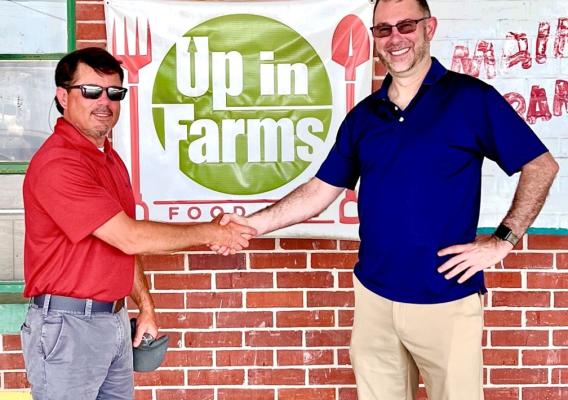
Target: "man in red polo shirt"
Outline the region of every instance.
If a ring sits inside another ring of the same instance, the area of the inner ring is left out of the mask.
[[[177,225],[135,220],[135,204],[127,170],[119,156],[112,148],[107,137],[119,118],[120,102],[128,90],[122,87],[123,72],[119,62],[106,51],[98,48],[87,48],[70,53],[60,60],[55,72],[57,109],[64,115],[57,122],[54,131],[30,162],[23,188],[26,228],[24,262],[26,284],[24,295],[31,298],[30,306],[21,334],[27,373],[34,399],[133,399],[133,370],[132,345],[137,346],[146,332],[156,337],[158,332],[153,304],[141,266],[136,261],[135,254],[177,250],[197,245],[222,245],[236,251],[246,247],[254,229],[236,223],[222,227],[216,222],[193,225]],[[140,309],[135,340],[132,344],[127,312],[123,307],[124,299],[129,294]]]

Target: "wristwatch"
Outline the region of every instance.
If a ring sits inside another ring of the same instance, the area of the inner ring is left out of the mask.
[[[498,239],[506,241],[510,243],[514,246],[516,245],[520,238],[514,234],[510,228],[503,224],[500,224],[497,228],[495,232],[494,231],[493,236],[497,237]]]

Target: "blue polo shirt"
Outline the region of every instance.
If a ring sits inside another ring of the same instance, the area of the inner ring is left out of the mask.
[[[387,76],[381,89],[360,102],[347,116],[339,129],[336,142],[317,174],[318,178],[334,186],[353,189],[360,177],[358,204],[361,245],[354,273],[365,287],[383,297],[400,302],[429,304],[451,301],[485,290],[482,271],[462,284],[457,284],[457,277],[448,281],[436,269],[451,256],[437,257],[437,251],[448,246],[472,242],[476,236],[480,205],[482,163],[485,157],[495,161],[509,176],[516,173],[526,164],[548,150],[524,121],[493,87],[475,78],[447,70],[433,57],[433,63],[418,93],[405,110],[401,110],[388,99],[388,89],[393,77]]]

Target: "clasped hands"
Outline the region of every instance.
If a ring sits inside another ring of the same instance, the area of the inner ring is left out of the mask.
[[[233,214],[219,214],[211,223],[217,226],[219,233],[216,237],[215,241],[209,244],[209,248],[219,254],[225,255],[233,254],[246,248],[249,246],[249,240],[253,237],[257,235],[257,230],[250,226],[249,225],[246,218]]]

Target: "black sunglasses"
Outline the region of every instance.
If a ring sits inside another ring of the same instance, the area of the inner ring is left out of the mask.
[[[123,100],[126,94],[128,89],[123,87],[116,86],[102,87],[98,85],[90,84],[81,84],[83,85],[63,86],[66,90],[76,89],[80,89],[83,97],[87,99],[97,99],[101,97],[104,90],[108,97],[111,101],[119,101]]]
[[[421,21],[431,18],[430,16],[415,20],[411,19],[406,19],[395,24],[396,25],[385,24],[381,24],[371,27],[370,29],[373,35],[378,38],[382,38],[390,36],[394,27],[397,29],[400,34],[408,34],[416,31],[417,24]]]

